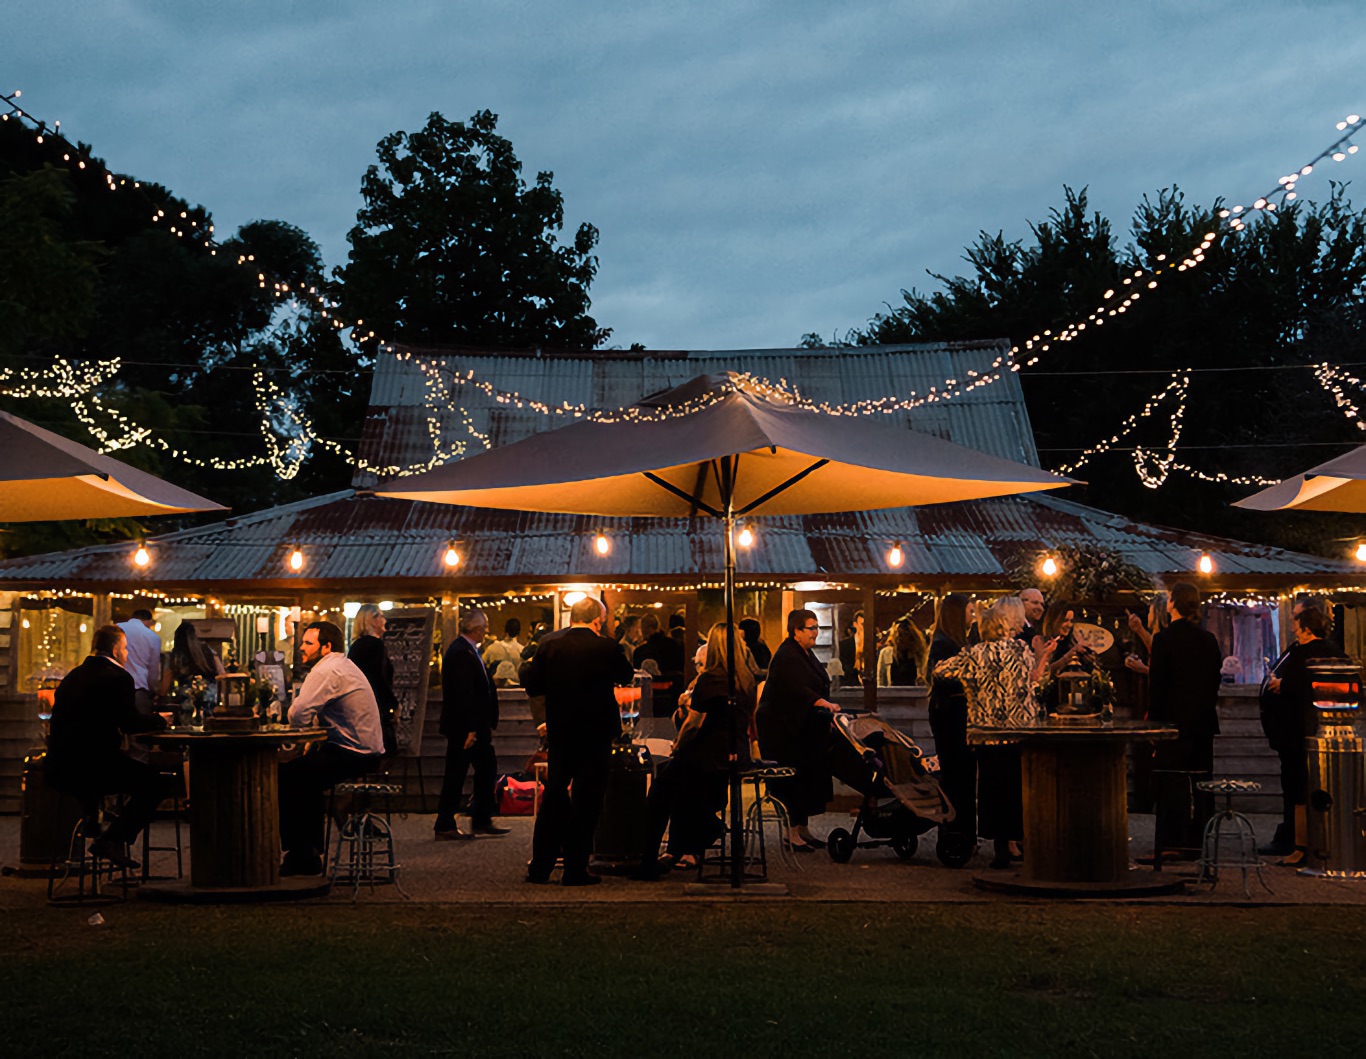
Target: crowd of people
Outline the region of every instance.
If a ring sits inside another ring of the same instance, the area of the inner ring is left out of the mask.
[[[728,649],[726,624],[714,625],[696,655],[698,676],[684,684],[686,644],[652,612],[625,616],[611,635],[603,603],[588,596],[572,606],[568,627],[552,632],[538,625],[525,645],[515,618],[493,639],[484,612],[466,609],[442,659],[440,731],[447,741],[445,769],[433,827],[437,840],[500,837],[510,830],[496,821],[498,687],[516,682],[544,702],[547,757],[545,790],[526,881],[545,884],[560,861],[565,886],[597,883],[588,865],[614,744],[623,732],[614,688],[631,685],[640,669],[652,674],[656,713],[676,719],[672,752],[657,770],[647,799],[645,850],[636,875],[647,880],[693,864],[719,833],[730,765],[758,755],[793,771],[770,785],[791,819],[786,841],[796,851],[824,849],[809,824],[833,799],[832,719],[839,711],[828,665],[815,651],[822,626],[813,610],[789,611],[784,640],[771,652],[753,618],[738,623],[739,637]],[[1031,589],[978,606],[960,592],[940,598],[928,641],[909,615],[893,622],[877,666],[895,684],[918,679],[928,684],[928,716],[939,763],[938,779],[956,814],[938,830],[940,844],[961,855],[983,838],[992,844],[992,868],[1005,868],[1022,856],[1023,824],[1019,745],[1006,737],[969,747],[968,729],[1000,730],[1034,725],[1061,706],[1059,674],[1096,669],[1101,661],[1075,634],[1077,606]],[[164,657],[148,611],[137,611],[128,622],[96,629],[90,657],[64,679],[55,694],[47,761],[50,782],[82,800],[96,852],[120,864],[136,865],[127,852],[161,798],[160,774],[123,745],[125,736],[165,727],[157,707],[187,686],[221,676],[223,664],[184,621]],[[322,727],[326,741],[279,768],[282,875],[321,873],[323,793],[334,784],[373,773],[396,748],[393,670],[384,641],[386,618],[377,606],[358,610],[349,651],[340,628],[327,621],[311,622],[302,631],[301,654],[307,672],[286,713],[290,725]],[[1158,744],[1152,765],[1161,772],[1204,773],[1213,769],[1222,655],[1214,636],[1200,626],[1200,592],[1182,581],[1126,621],[1132,640],[1122,668],[1147,682],[1141,716],[1177,728],[1178,738]],[[1307,738],[1316,728],[1308,668],[1316,659],[1341,658],[1322,599],[1297,599],[1291,617],[1295,638],[1267,672],[1260,699],[1264,731],[1280,760],[1284,818],[1267,850],[1294,862],[1304,850]],[[123,813],[99,830],[94,823],[100,794],[129,793]],[[459,825],[463,790],[473,772],[468,828]],[[855,658],[863,656],[857,620],[849,637]]]

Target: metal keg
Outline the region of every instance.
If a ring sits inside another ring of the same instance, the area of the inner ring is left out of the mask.
[[[1307,831],[1306,873],[1343,877],[1366,877],[1366,748],[1356,726],[1361,709],[1360,665],[1348,660],[1326,660],[1310,663],[1314,711],[1319,725],[1316,734],[1306,739],[1309,773],[1306,813]]]

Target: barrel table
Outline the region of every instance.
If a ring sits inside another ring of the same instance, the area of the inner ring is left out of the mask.
[[[1018,743],[1021,748],[1024,828],[1024,860],[1018,873],[990,872],[973,878],[979,888],[1002,892],[1058,897],[1148,895],[1179,892],[1185,883],[1166,874],[1130,869],[1125,748],[1129,743],[1176,739],[1178,730],[1142,721],[1120,721],[1086,724],[1044,724],[1025,728],[969,727],[966,734],[970,745]]]
[[[325,740],[325,732],[320,728],[300,729],[284,726],[242,731],[208,731],[184,728],[144,734],[140,739],[167,749],[185,749],[189,755],[191,879],[141,886],[139,895],[150,899],[185,902],[254,902],[295,899],[326,894],[330,885],[326,876],[280,877],[278,761],[280,749]]]

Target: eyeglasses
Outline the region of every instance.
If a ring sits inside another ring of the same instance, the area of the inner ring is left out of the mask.
[[[802,628],[802,631],[807,632],[819,632],[819,625],[807,625]]]

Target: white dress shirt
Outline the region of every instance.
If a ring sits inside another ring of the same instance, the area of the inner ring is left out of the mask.
[[[126,635],[129,659],[127,669],[133,676],[136,689],[155,694],[159,687],[160,677],[162,642],[161,637],[140,620],[133,619],[117,625]]]
[[[302,728],[316,724],[326,729],[328,742],[359,754],[382,754],[384,747],[377,700],[364,673],[342,653],[333,651],[326,654],[313,665],[289,710],[288,719],[291,725]]]

